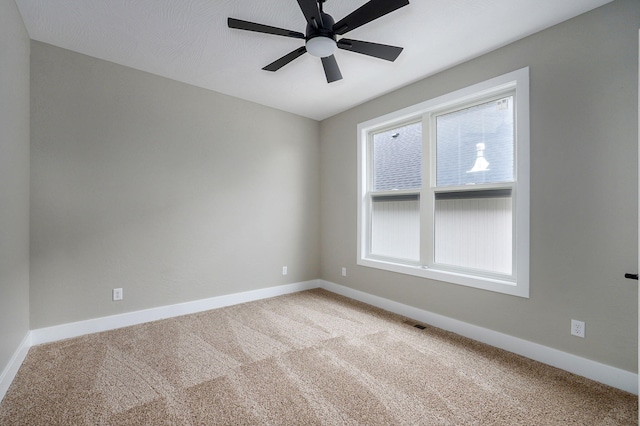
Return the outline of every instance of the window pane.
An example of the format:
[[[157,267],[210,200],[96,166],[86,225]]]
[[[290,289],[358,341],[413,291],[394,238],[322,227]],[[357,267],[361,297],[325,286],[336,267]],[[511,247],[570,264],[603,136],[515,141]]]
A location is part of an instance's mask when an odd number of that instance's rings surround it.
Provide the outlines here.
[[[422,177],[422,123],[415,123],[384,132],[378,133],[373,136],[373,191],[412,189],[417,189],[421,187]]]
[[[437,186],[465,185],[472,184],[506,182],[513,182],[514,128],[513,96],[441,115],[436,118],[436,164]]]
[[[435,204],[435,262],[443,264],[507,274],[512,274],[512,198],[503,196],[482,198],[480,191],[477,198],[436,197]]]
[[[405,259],[419,261],[420,227],[419,196],[413,196],[387,197],[374,197],[372,201],[371,220],[371,254],[399,259]]]

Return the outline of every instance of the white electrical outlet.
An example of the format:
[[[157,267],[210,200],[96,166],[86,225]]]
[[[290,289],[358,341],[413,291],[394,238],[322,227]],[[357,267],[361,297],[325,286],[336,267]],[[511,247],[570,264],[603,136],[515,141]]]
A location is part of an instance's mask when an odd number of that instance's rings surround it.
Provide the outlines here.
[[[341,272],[342,276],[346,277],[347,275],[347,269],[346,267],[342,267],[342,271]]]
[[[571,322],[571,335],[583,338],[585,337],[585,322],[572,319]]]
[[[288,270],[287,266],[283,266],[282,269],[282,275],[286,275],[288,274]]]
[[[123,299],[123,289],[121,288],[114,288],[112,292],[112,295],[113,301],[119,301]]]

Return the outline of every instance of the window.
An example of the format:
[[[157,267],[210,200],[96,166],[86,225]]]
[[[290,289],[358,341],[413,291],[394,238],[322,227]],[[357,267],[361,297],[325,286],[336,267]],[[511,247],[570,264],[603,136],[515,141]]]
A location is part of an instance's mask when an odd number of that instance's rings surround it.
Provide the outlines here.
[[[359,187],[358,224],[358,263],[362,265],[525,297],[529,295],[529,180],[528,69],[525,68],[358,125]]]

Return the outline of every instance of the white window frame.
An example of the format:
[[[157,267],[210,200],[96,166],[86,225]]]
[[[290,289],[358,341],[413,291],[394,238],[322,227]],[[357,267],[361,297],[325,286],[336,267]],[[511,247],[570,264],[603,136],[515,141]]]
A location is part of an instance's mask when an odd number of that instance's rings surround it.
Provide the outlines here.
[[[425,101],[421,103],[359,124],[357,128],[358,134],[358,221],[357,264],[369,267],[522,297],[529,298],[530,190],[530,158],[529,95],[529,71],[528,67]],[[512,188],[513,218],[513,274],[509,276],[452,268],[445,268],[431,262],[417,264],[400,260],[377,258],[369,253],[371,221],[370,191],[372,174],[368,168],[371,164],[370,139],[375,133],[411,122],[423,121],[423,163],[429,163],[427,176],[423,174],[423,190],[409,192],[433,193],[432,184],[435,180],[433,163],[435,159],[432,150],[434,145],[431,141],[430,126],[431,116],[453,108],[485,100],[497,95],[514,93],[515,131],[514,162],[514,182],[503,186]],[[432,241],[432,231],[421,230],[422,246]],[[433,212],[420,212],[429,216],[428,221],[433,229]],[[482,189],[479,185],[474,189]]]

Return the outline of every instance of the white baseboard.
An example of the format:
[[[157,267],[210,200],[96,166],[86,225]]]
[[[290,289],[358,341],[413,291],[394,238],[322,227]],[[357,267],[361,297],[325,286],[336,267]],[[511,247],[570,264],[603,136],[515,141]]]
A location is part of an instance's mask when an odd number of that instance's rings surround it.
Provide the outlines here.
[[[526,357],[570,372],[607,385],[638,395],[638,374],[607,365],[535,343],[427,311],[330,282],[320,279],[320,287],[332,292],[432,325],[455,333]]]
[[[156,320],[184,315],[277,296],[320,287],[332,292],[405,316],[544,363],[634,394],[638,395],[638,374],[613,367],[535,343],[447,317],[330,282],[322,280],[312,280],[304,282],[273,287],[194,301],[72,323],[32,330],[24,339],[11,361],[0,377],[0,400],[4,395],[23,361],[30,346],[143,323]]]
[[[31,345],[31,336],[29,331],[22,341],[0,376],[0,402],[1,402],[9,388],[19,369],[27,355],[28,352]]]
[[[154,308],[71,323],[31,330],[31,344],[34,345],[56,341],[88,334],[110,330],[157,320],[190,314],[223,307],[287,294],[319,287],[319,282],[315,280],[278,286],[221,296]]]

